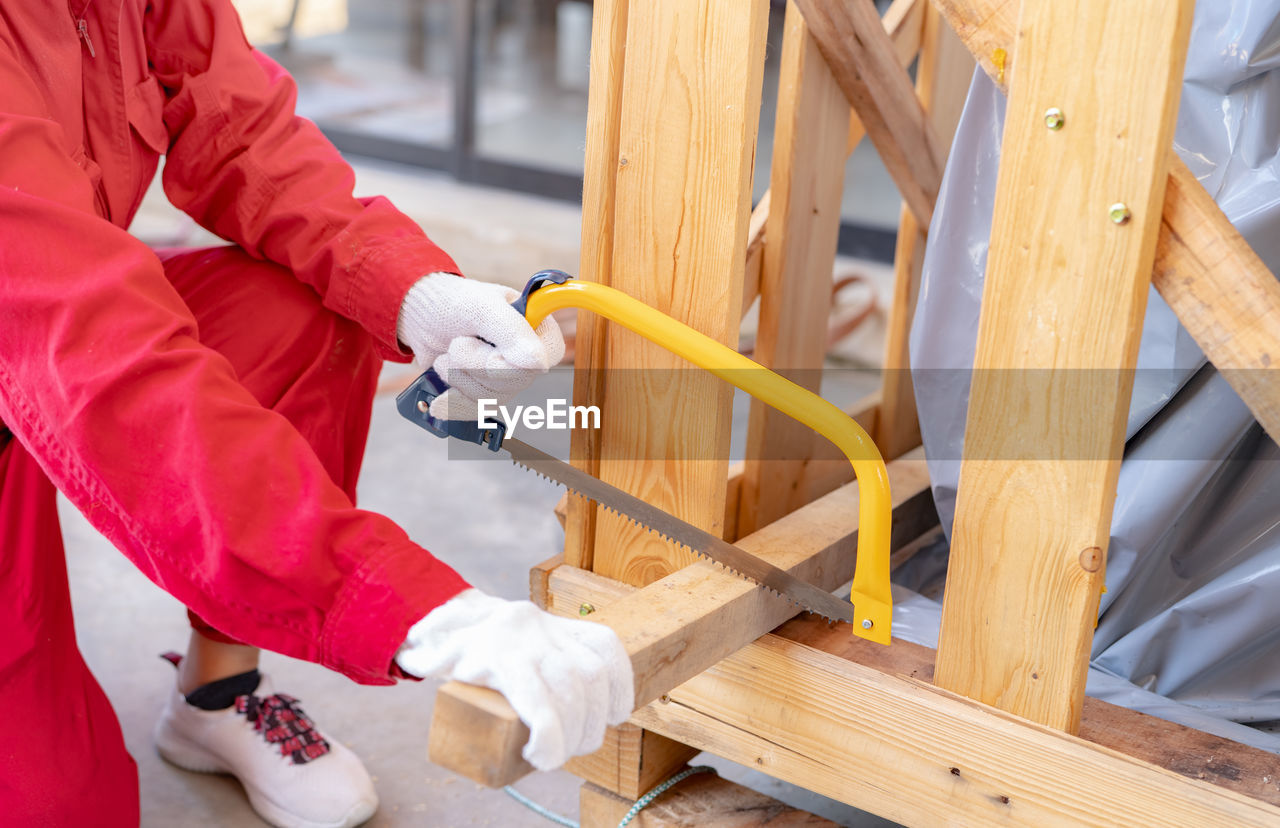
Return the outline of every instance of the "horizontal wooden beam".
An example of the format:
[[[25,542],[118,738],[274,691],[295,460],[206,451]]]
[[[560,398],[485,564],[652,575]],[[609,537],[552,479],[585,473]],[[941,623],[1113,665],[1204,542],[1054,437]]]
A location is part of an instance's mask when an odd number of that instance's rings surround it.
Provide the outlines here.
[[[1276,824],[1280,817],[1280,757],[1090,698],[1078,738],[931,686],[933,650],[898,640],[885,649],[854,638],[847,627],[805,617],[791,621],[636,712],[633,723],[909,826],[938,824],[1235,826]],[[566,612],[583,601],[606,607],[631,590],[579,570],[562,567],[550,594],[552,611]]]
[[[701,560],[615,602],[606,611],[574,606],[573,611],[615,629],[632,660],[637,707],[653,700],[799,612],[794,604],[709,562]],[[508,784],[529,771],[519,756],[528,732],[499,693],[450,681],[438,692],[428,749],[433,762],[489,786]],[[824,589],[835,589],[853,578],[857,532],[857,483],[839,489],[738,542],[740,548]],[[887,465],[894,511],[893,547],[904,546],[937,523],[923,452],[919,450]],[[569,566],[548,574],[548,594],[561,594],[556,582],[562,570],[578,572]]]
[[[1208,358],[1218,368],[1273,439],[1280,439],[1280,382],[1275,381],[1273,364],[1280,356],[1280,283],[1234,227],[1186,166],[1174,153],[1164,200],[1162,226],[1158,237],[1152,283]],[[1018,0],[932,0],[986,71],[1003,90],[1014,59],[1013,48],[1019,5]]]

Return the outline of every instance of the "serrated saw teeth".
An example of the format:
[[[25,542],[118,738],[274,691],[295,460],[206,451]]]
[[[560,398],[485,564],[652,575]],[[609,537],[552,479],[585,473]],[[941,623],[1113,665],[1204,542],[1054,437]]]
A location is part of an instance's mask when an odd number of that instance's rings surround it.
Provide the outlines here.
[[[565,488],[574,495],[592,501],[608,512],[679,548],[688,550],[700,559],[710,561],[718,567],[785,600],[804,611],[814,612],[830,620],[853,621],[853,606],[775,566],[698,527],[689,524],[556,458],[522,442],[508,437],[503,445],[515,464]]]

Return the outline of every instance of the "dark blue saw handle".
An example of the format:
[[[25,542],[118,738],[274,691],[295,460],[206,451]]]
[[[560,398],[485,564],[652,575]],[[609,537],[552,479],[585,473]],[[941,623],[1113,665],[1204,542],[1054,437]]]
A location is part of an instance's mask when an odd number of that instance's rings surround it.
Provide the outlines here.
[[[430,415],[429,408],[432,402],[447,390],[450,386],[430,367],[397,396],[396,405],[400,415],[438,437],[450,437],[484,446],[495,452],[500,448],[505,436],[505,424],[499,421],[491,428],[480,428],[474,420],[443,420]],[[564,284],[572,278],[569,274],[556,270],[542,270],[529,279],[520,295],[511,305],[522,316],[526,315],[529,296],[541,287],[551,284]]]

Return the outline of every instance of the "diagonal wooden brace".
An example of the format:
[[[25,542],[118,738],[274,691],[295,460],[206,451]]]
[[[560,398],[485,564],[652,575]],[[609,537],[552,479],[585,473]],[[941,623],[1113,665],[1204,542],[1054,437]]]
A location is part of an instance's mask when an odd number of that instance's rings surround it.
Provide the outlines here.
[[[633,662],[636,707],[647,704],[797,614],[797,606],[709,562],[699,561],[629,595],[589,618],[616,631]],[[505,700],[494,691],[450,681],[438,691],[429,740],[430,760],[486,786],[503,786],[533,770],[520,756],[529,732]],[[857,482],[838,490],[739,541],[739,547],[825,589],[835,589],[852,578],[857,531]],[[897,550],[937,524],[922,449],[888,464],[894,514],[892,548]]]
[[[905,201],[923,228],[929,225],[941,181],[945,157],[911,81],[896,55],[895,45],[872,4],[863,0],[795,0],[838,86],[853,107]]]

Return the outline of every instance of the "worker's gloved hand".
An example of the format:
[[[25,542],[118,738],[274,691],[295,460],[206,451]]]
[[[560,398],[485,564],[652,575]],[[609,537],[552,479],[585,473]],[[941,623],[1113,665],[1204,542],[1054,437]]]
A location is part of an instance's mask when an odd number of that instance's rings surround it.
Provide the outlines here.
[[[553,616],[527,601],[507,601],[470,588],[434,610],[411,628],[395,659],[398,665],[413,676],[450,678],[495,689],[502,693],[531,732],[530,740],[523,750],[523,757],[539,770],[555,769],[571,757],[595,751],[602,745],[606,725],[623,723],[632,714],[634,693],[631,662],[617,635],[610,628],[592,622]]]
[[[433,367],[452,388],[433,402],[430,414],[447,419],[472,419],[475,415],[475,399],[488,398],[503,403],[528,386],[535,377],[557,364],[564,355],[564,342],[557,323],[549,316],[534,330],[510,304],[520,293],[506,286],[467,279],[448,273],[432,273],[415,283],[408,291],[397,318],[397,337],[413,352],[416,364]]]

